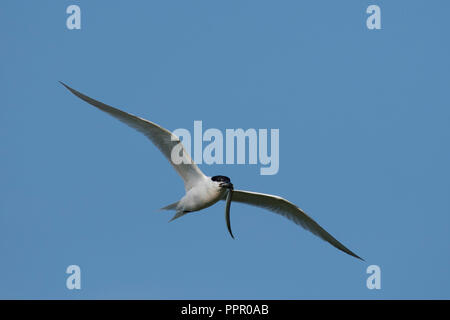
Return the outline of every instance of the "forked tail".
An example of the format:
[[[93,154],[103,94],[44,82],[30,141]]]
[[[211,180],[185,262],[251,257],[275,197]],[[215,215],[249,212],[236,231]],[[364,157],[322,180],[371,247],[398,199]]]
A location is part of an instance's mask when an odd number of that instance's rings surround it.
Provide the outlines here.
[[[179,201],[176,202],[171,204],[160,209],[161,210],[176,210],[178,205]]]
[[[179,202],[179,201],[176,202],[171,204],[167,206],[160,209],[161,210],[174,210],[178,211],[176,213],[169,222],[170,222],[182,216],[183,216],[189,212],[190,211],[185,211],[181,209],[177,209]]]

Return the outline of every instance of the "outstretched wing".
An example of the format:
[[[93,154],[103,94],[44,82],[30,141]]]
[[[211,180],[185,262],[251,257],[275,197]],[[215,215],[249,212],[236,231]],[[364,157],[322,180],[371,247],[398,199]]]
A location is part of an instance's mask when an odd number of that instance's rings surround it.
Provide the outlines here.
[[[338,249],[350,255],[359,259],[364,260],[344,246],[303,211],[295,205],[283,198],[272,195],[246,191],[238,190],[234,190],[232,200],[234,202],[238,202],[263,208],[279,214],[289,219],[332,245]]]
[[[60,83],[76,96],[88,103],[118,119],[122,122],[142,133],[153,142],[171,164],[184,181],[186,191],[193,187],[199,180],[206,177],[192,160],[184,148],[179,138],[164,128],[154,123],[130,114],[115,108],[93,99],[81,93],[65,84],[61,82]],[[182,160],[180,164],[176,164],[172,160],[171,154],[174,147],[177,147],[177,153],[180,158],[176,160]]]

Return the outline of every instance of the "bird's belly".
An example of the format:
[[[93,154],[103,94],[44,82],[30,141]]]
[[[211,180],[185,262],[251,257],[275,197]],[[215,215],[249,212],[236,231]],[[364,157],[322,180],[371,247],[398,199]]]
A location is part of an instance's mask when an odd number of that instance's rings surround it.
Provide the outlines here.
[[[191,190],[182,200],[182,206],[185,211],[198,211],[213,205],[221,199],[223,195],[223,192],[211,191],[213,192],[206,192],[199,190]]]

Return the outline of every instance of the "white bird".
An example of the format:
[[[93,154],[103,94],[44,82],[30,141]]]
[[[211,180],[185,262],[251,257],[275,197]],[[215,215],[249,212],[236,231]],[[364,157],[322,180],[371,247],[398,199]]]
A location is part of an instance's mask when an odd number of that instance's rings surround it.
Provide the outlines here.
[[[302,210],[286,199],[273,195],[240,190],[234,190],[233,185],[228,177],[218,175],[211,177],[206,176],[192,160],[177,137],[166,129],[152,122],[130,114],[93,99],[73,89],[62,82],[59,82],[76,96],[99,109],[107,113],[142,133],[153,142],[171,164],[184,181],[186,194],[178,201],[161,209],[177,211],[171,221],[188,213],[198,211],[213,205],[220,200],[226,200],[225,216],[229,233],[234,239],[230,224],[230,209],[231,201],[238,202],[263,208],[279,214],[289,219],[340,250],[359,259],[364,260],[348,249],[325,230]],[[179,165],[173,162],[171,155],[174,146],[179,148],[183,160]]]

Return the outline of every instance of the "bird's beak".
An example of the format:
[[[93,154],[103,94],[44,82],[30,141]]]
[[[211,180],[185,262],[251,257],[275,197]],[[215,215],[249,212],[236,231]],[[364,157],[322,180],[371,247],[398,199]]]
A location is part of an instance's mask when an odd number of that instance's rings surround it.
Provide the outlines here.
[[[234,189],[234,187],[232,183],[223,183],[219,186],[232,190]]]

